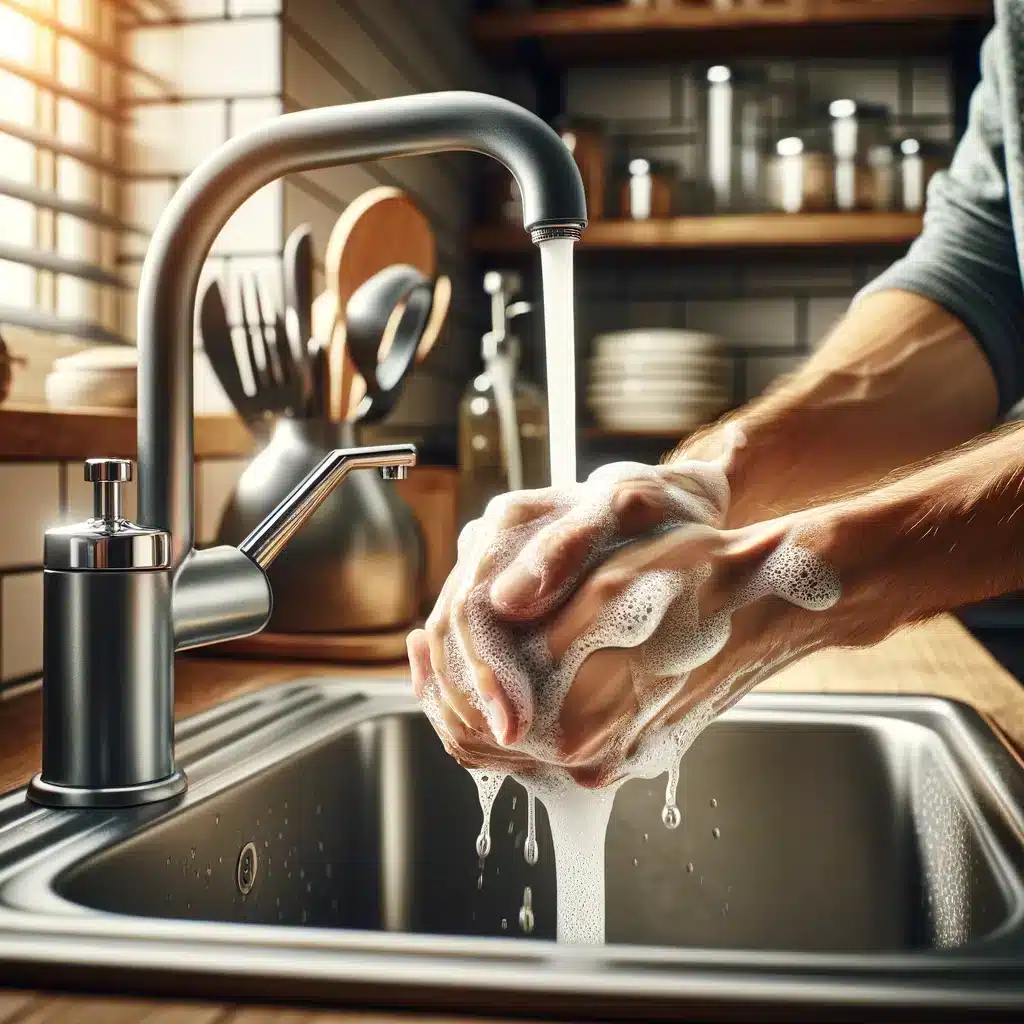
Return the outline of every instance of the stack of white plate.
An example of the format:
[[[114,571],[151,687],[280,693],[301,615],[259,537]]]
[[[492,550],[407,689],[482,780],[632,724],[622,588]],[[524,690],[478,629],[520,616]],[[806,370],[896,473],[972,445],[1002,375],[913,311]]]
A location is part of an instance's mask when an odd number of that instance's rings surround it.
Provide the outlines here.
[[[731,402],[732,360],[722,339],[713,335],[691,331],[670,329],[639,329],[605,334],[595,337],[589,371],[587,401],[598,425],[607,429],[627,432],[656,431],[689,431],[713,420],[728,408]]]

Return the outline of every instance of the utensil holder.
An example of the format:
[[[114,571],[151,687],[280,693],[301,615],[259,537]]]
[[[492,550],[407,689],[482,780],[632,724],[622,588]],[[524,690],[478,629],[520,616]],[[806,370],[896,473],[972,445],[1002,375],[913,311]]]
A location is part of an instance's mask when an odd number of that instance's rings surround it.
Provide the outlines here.
[[[274,633],[363,633],[411,628],[418,618],[424,593],[425,551],[421,529],[412,511],[392,487],[372,471],[353,471],[298,532],[267,572],[274,592],[274,608],[267,629]],[[266,447],[255,458],[237,484],[221,519],[217,543],[238,544],[331,449],[358,447],[354,424],[284,418],[279,419]]]

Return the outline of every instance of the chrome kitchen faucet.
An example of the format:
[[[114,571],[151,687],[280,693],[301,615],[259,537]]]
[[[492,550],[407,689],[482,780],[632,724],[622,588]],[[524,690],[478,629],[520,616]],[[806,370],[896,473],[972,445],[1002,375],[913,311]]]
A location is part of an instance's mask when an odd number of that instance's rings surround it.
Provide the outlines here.
[[[533,114],[497,97],[467,92],[443,92],[324,108],[282,115],[228,141],[188,176],[160,218],[145,258],[138,295],[138,393],[139,527],[121,518],[120,487],[130,477],[131,463],[116,459],[88,460],[85,475],[95,486],[94,519],[46,531],[44,551],[43,771],[31,781],[27,796],[38,804],[61,807],[124,807],[166,799],[184,792],[186,780],[173,758],[173,661],[175,652],[258,633],[270,618],[273,596],[264,570],[350,469],[373,467],[401,472],[416,461],[412,444],[338,450],[330,454],[240,546],[194,550],[192,330],[198,275],[214,240],[233,212],[255,191],[284,174],[369,159],[469,149],[492,157],[510,169],[521,190],[524,225],[536,243],[552,237],[577,237],[586,223],[585,197],[576,164],[558,135]]]

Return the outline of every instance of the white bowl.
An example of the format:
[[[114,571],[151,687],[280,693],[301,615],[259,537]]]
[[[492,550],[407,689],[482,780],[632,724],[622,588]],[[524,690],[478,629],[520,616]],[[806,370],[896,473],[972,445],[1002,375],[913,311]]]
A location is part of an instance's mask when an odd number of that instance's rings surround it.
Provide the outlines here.
[[[135,409],[137,402],[137,374],[134,366],[129,368],[92,370],[65,370],[52,372],[47,375],[44,387],[47,404],[56,407]]]
[[[596,354],[618,356],[644,353],[650,355],[671,356],[683,354],[694,354],[717,355],[725,350],[725,342],[721,337],[707,333],[675,329],[636,329],[602,334],[594,338],[592,348]]]

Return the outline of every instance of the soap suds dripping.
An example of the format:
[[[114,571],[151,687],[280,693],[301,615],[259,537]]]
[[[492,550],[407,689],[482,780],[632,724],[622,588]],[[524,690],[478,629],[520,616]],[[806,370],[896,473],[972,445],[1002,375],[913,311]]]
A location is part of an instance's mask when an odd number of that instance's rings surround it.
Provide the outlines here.
[[[602,610],[590,632],[578,638],[556,663],[541,639],[515,632],[489,612],[488,585],[543,525],[564,514],[589,517],[598,538],[588,564],[608,556],[616,523],[606,497],[615,479],[654,477],[664,481],[663,471],[648,466],[621,463],[598,471],[573,494],[565,494],[545,517],[488,538],[489,577],[464,593],[473,651],[471,656],[467,637],[452,633],[448,662],[452,683],[486,716],[493,712],[481,702],[466,668],[474,659],[489,665],[519,712],[533,715],[530,731],[511,748],[532,758],[530,776],[512,775],[528,792],[528,838],[524,850],[528,863],[536,863],[534,799],[539,797],[547,810],[555,853],[558,941],[582,945],[604,942],[604,839],[616,792],[627,778],[654,778],[668,772],[663,823],[677,828],[681,817],[675,803],[680,760],[701,731],[727,707],[738,684],[745,691],[802,652],[784,654],[770,664],[753,664],[718,686],[712,694],[694,705],[681,720],[666,726],[656,726],[668,703],[684,689],[690,672],[714,658],[728,642],[734,611],[770,594],[812,611],[831,607],[842,594],[837,573],[810,552],[788,542],[776,549],[730,606],[702,619],[698,607],[699,590],[711,571],[707,564],[686,572],[656,570],[642,574]],[[558,764],[561,708],[578,670],[589,655],[602,648],[638,649],[629,666],[643,698],[637,714],[620,723],[607,744],[619,760],[621,781],[602,789],[584,789]],[[490,809],[506,775],[495,768],[471,771],[478,788],[483,821],[476,851],[489,850]],[[674,489],[665,529],[707,520],[707,503],[682,488]],[[673,468],[697,483],[704,493],[728,501],[728,487],[721,464],[693,463]],[[438,733],[446,737],[434,680],[426,682],[423,707]]]

